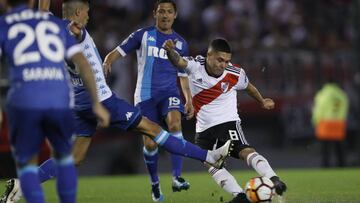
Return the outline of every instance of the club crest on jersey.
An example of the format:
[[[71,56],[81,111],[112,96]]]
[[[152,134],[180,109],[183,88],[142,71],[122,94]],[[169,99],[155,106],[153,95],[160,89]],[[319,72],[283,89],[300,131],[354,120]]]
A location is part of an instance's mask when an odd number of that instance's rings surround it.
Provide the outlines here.
[[[181,41],[177,40],[175,44],[175,47],[179,49],[180,50],[182,50],[182,47],[183,43]]]
[[[223,93],[224,91],[224,93],[228,90],[229,84],[229,82],[221,82],[221,89]]]

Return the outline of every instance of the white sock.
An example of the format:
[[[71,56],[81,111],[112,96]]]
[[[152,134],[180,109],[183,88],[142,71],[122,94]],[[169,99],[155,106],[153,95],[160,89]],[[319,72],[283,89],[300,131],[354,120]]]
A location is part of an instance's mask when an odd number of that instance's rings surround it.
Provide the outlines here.
[[[252,152],[254,153],[250,153],[247,157],[247,163],[248,165],[253,167],[257,173],[261,176],[266,176],[264,177],[270,178],[274,176],[278,176],[276,174],[271,167],[266,159],[261,155],[256,152]]]
[[[243,190],[239,185],[236,180],[225,168],[219,169],[217,169],[213,167],[211,167],[208,171],[217,184],[227,192],[234,196],[235,196],[239,193],[243,192]]]

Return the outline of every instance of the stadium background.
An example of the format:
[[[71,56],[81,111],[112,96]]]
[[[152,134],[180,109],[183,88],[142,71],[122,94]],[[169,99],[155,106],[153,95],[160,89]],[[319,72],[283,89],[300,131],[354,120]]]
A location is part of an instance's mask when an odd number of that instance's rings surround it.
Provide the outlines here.
[[[191,55],[204,54],[210,39],[217,36],[225,37],[230,41],[234,49],[233,62],[241,64],[250,79],[266,97],[274,98],[277,108],[269,112],[263,110],[250,98],[243,94],[239,95],[239,109],[245,133],[249,142],[268,158],[274,168],[314,168],[320,166],[320,148],[314,136],[310,120],[313,96],[327,77],[334,76],[340,82],[350,98],[350,108],[346,146],[347,166],[360,166],[360,102],[359,98],[360,82],[360,67],[358,61],[360,54],[360,11],[360,2],[355,0],[187,0],[178,0],[178,17],[175,23],[175,30],[188,41]],[[90,20],[87,28],[93,37],[102,57],[116,46],[133,31],[144,26],[153,24],[152,11],[154,0],[92,0],[90,6]],[[141,139],[133,134],[120,132],[113,129],[109,129],[100,133],[95,138],[85,163],[80,167],[80,174],[85,175],[145,173],[145,167],[143,163]],[[113,73],[108,82],[117,94],[132,103],[137,71],[135,53],[113,64]],[[1,105],[4,106],[8,83],[7,78],[7,69],[2,60],[0,71]],[[162,152],[159,168],[160,172],[170,172],[170,163],[169,154]],[[194,132],[194,120],[184,122],[184,134],[187,139],[193,140]],[[187,159],[184,163],[184,171],[203,170],[200,164]],[[52,10],[57,16],[61,16],[61,0],[52,0]],[[247,168],[246,164],[230,161],[231,168]],[[4,146],[0,148],[2,158],[7,155],[8,148]],[[1,161],[1,169],[8,167],[12,163]],[[0,145],[7,143],[2,139]],[[0,13],[5,12],[2,6]]]

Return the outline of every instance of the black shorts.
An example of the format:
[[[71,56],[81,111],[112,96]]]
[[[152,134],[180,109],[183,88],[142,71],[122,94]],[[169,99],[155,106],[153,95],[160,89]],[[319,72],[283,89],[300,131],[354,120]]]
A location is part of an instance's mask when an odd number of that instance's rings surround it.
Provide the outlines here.
[[[218,148],[225,144],[227,140],[231,139],[234,145],[234,148],[231,153],[231,157],[239,159],[239,152],[245,148],[251,147],[246,140],[239,121],[232,121],[224,123],[212,127],[202,132],[196,134],[195,139],[195,143],[199,146],[204,149],[211,150]]]

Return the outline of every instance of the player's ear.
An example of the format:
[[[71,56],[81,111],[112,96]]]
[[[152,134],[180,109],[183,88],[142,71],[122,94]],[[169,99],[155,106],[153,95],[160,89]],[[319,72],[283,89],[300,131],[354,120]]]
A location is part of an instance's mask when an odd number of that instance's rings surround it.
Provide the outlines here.
[[[153,12],[153,16],[156,20],[156,10],[154,8]]]
[[[75,16],[80,16],[81,10],[80,8],[76,8],[75,11],[74,15],[75,13]]]

